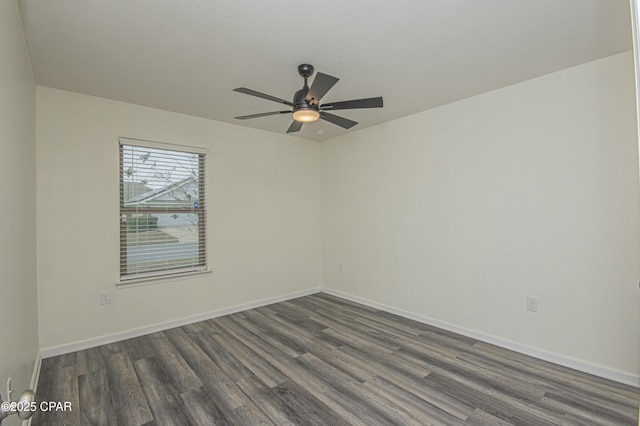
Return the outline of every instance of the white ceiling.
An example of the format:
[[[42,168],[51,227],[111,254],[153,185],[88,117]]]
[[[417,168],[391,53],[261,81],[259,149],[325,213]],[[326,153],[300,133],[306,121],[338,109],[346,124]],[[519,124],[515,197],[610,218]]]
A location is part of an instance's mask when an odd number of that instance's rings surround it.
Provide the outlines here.
[[[356,130],[631,49],[631,34],[628,2],[624,0],[289,0],[266,1],[248,0],[19,0],[37,84],[282,133],[286,131],[292,119],[287,114],[243,121],[235,120],[234,116],[281,110],[283,105],[231,91],[237,87],[246,87],[288,100],[303,86],[296,67],[302,63],[311,63],[317,70],[341,79],[322,100],[328,102],[383,95],[384,109],[339,111],[341,115],[359,122]],[[347,132],[323,120],[305,125],[298,136],[320,141]]]

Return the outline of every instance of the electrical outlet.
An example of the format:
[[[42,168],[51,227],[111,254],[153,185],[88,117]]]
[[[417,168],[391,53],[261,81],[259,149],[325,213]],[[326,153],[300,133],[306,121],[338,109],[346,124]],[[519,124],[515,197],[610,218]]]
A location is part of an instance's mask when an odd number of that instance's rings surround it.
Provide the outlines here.
[[[534,312],[538,313],[539,306],[538,299],[533,297],[527,297],[526,302],[527,300],[527,311]]]
[[[341,263],[338,268],[339,272],[343,272],[343,264]]]
[[[111,295],[110,291],[105,291],[100,293],[100,304],[103,305],[110,304],[111,302]]]

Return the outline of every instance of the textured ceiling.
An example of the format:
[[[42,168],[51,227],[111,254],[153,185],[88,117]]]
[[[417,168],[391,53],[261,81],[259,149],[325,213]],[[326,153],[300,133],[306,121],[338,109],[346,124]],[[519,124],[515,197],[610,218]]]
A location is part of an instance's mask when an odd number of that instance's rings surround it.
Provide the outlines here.
[[[289,100],[302,85],[296,66],[309,62],[319,71],[341,78],[322,101],[328,102],[383,95],[385,103],[384,109],[339,111],[341,115],[359,122],[352,131],[631,49],[629,6],[627,0],[386,0],[287,0],[269,1],[247,0],[222,1],[206,0],[19,0],[37,84],[282,133],[288,128],[292,118],[282,115],[239,121],[232,117],[284,109],[276,103],[231,91],[242,86]],[[298,136],[321,141],[348,131],[325,121],[305,124]]]

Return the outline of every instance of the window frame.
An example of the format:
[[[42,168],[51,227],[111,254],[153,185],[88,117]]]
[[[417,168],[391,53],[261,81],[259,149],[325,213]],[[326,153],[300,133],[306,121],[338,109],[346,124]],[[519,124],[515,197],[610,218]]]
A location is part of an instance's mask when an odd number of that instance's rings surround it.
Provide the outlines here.
[[[208,152],[206,148],[129,138],[120,137],[118,146],[119,154],[119,259],[119,279],[116,284],[121,285],[180,279],[211,272],[208,268],[206,183],[206,161]],[[158,150],[175,151],[198,156],[198,206],[190,209],[182,207],[135,207],[125,206],[124,191],[125,182],[124,175],[125,162],[123,152],[123,146],[138,148],[147,148]],[[138,272],[132,273],[128,272],[127,253],[127,215],[134,214],[155,214],[187,213],[194,214],[198,216],[198,240],[197,244],[198,250],[198,264],[193,266],[169,267],[147,272]]]

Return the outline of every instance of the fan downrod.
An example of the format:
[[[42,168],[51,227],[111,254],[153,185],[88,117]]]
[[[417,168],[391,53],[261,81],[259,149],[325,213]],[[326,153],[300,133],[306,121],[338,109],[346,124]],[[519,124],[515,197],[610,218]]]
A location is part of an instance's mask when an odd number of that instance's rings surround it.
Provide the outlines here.
[[[305,79],[311,76],[314,72],[314,68],[312,65],[308,64],[302,64],[298,66],[298,72],[301,76],[305,78]]]

